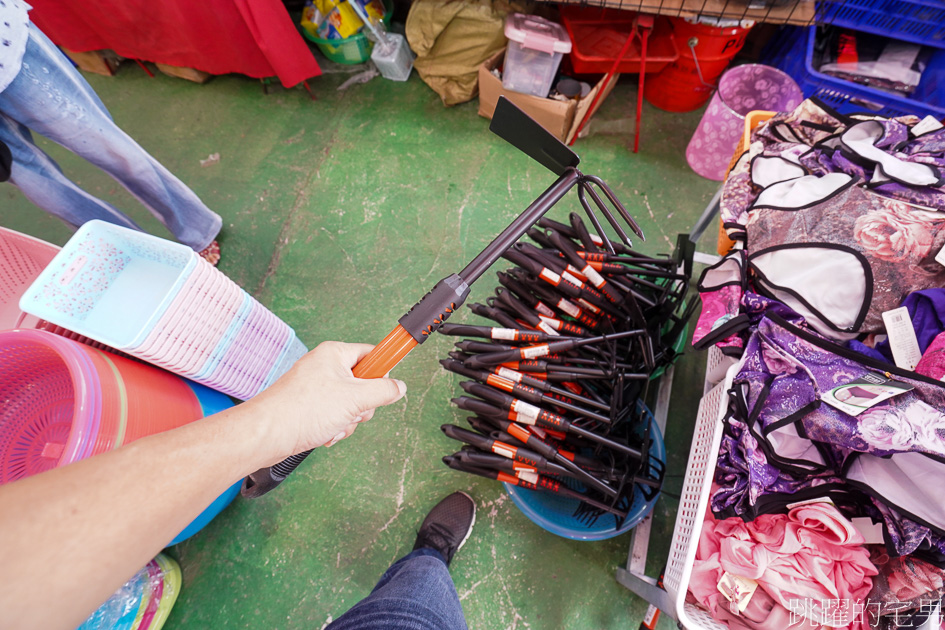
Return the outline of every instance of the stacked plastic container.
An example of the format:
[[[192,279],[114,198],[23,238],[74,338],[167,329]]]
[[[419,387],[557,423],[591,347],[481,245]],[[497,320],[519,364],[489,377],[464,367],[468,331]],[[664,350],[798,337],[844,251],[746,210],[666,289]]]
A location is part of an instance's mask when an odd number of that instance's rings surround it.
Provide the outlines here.
[[[537,16],[514,13],[507,17],[504,32],[509,41],[503,74],[503,88],[543,98],[548,96],[563,55],[571,51],[571,42],[565,29],[560,25]]]
[[[91,221],[82,226],[22,296],[19,308],[30,314],[239,399],[248,399],[272,384],[308,351],[289,326],[187,246],[100,221]]]

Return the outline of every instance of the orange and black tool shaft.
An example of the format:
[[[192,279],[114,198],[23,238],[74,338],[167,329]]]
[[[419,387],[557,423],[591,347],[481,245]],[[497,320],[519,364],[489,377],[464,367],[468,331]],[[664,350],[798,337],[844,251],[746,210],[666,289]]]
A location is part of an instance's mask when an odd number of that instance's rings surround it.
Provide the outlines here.
[[[455,455],[443,457],[443,461],[446,465],[458,471],[476,475],[529,489],[559,494],[566,497],[582,501],[593,507],[612,513],[622,518],[626,517],[627,513],[569,488],[557,480],[541,474],[519,469],[512,467],[510,473],[508,465],[503,466],[500,457],[483,453],[461,452]]]
[[[536,247],[529,243],[517,243],[511,251],[521,254],[559,275],[562,281],[579,288],[582,297],[602,305],[619,304],[620,299],[607,296],[592,285],[587,283],[582,271],[558,257]]]
[[[455,470],[475,475],[531,490],[545,491],[573,498],[584,500],[584,496],[568,488],[558,481],[539,474],[525,471],[520,471],[514,474],[510,474],[504,471],[476,466],[456,456],[445,456],[442,461],[447,465]]]
[[[556,312],[549,306],[533,295],[529,288],[519,280],[503,270],[495,273],[501,285],[510,291],[521,301],[528,307],[536,312],[537,314],[552,317],[556,316]]]
[[[548,340],[551,336],[543,332],[522,330],[515,328],[507,328],[453,324],[442,324],[438,331],[442,334],[459,336],[478,337],[489,339],[512,342],[536,343]]]
[[[562,455],[553,446],[533,441],[529,445],[534,444],[543,450],[536,451],[537,455],[550,459],[566,468],[573,473],[576,478],[611,497],[617,496],[617,491]],[[522,450],[528,455],[533,454],[527,449],[521,449],[510,444],[499,442],[501,446],[499,451],[491,448],[482,448],[472,441],[491,440],[479,434],[451,425],[443,425],[441,428],[447,436],[473,445],[484,450],[504,455],[502,448],[511,449],[512,458],[521,457]]]
[[[441,430],[450,438],[474,446],[482,451],[495,453],[519,463],[537,468],[547,463],[546,457],[528,449],[514,446],[453,425],[446,424],[441,426]]]
[[[441,281],[402,317],[396,327],[367,355],[353,367],[352,374],[359,378],[382,378],[416,346],[426,340],[464,301],[470,290],[466,281],[456,273]],[[311,450],[291,456],[272,466],[258,470],[244,479],[241,492],[244,497],[254,498],[265,494],[280,484],[310,454]]]
[[[524,439],[520,439],[522,434],[533,433],[532,438],[560,449],[566,438],[566,434],[539,429],[538,433],[534,431],[535,427],[525,427],[499,417],[476,416],[467,418],[467,422],[476,431],[495,440],[514,445],[520,444],[526,448],[530,448]],[[503,426],[507,427],[513,425],[517,428],[520,437],[515,437],[506,431]]]
[[[493,370],[506,369],[519,373],[528,372],[527,376],[533,379],[561,383],[586,379],[606,379],[613,375],[598,369],[576,368],[582,372],[572,371],[570,366],[550,364],[543,361],[530,361],[528,362],[507,362],[488,368]],[[472,355],[458,351],[450,351],[447,356],[458,361],[464,362]]]
[[[575,404],[572,398],[573,394],[564,390],[559,390],[555,393],[548,392],[550,385],[537,379],[531,379],[538,383],[537,387],[524,384],[521,373],[517,373],[519,378],[515,379],[500,375],[492,371],[472,369],[465,367],[463,363],[453,360],[440,360],[441,365],[448,370],[512,394],[521,399],[536,404],[548,404],[560,407],[578,415],[594,419],[606,423],[611,423],[611,418],[589,410]]]
[[[581,258],[589,262],[604,262],[623,265],[650,266],[666,268],[673,268],[677,267],[679,263],[669,258],[654,258],[640,255],[632,256],[613,255],[608,253],[596,252],[589,252],[579,249],[578,253]]]
[[[540,379],[501,365],[490,368],[490,372],[495,375],[539,390],[552,395],[559,401],[559,396],[565,398],[567,402],[576,402],[605,411],[610,411],[610,406],[598,401],[580,395],[574,392],[554,386],[546,379]]]
[[[558,171],[559,177],[458,274],[453,274],[442,280],[401,318],[394,330],[353,368],[352,373],[358,378],[379,378],[387,374],[417,345],[425,341],[450,314],[463,304],[469,292],[469,286],[478,279],[536,222],[570,191],[585,176],[572,165]],[[309,455],[310,451],[294,455],[273,466],[256,471],[244,479],[241,492],[244,497],[253,498],[264,495],[280,484]]]
[[[548,411],[527,402],[495,389],[481,384],[469,381],[463,381],[460,385],[466,392],[490,402],[504,410],[513,411],[518,414],[517,421],[530,425],[571,433],[602,445],[614,451],[620,452],[638,460],[642,459],[642,454],[639,450],[577,426],[562,416]]]
[[[529,431],[526,427],[526,423],[518,424],[519,418],[518,413],[505,411],[480,399],[464,396],[453,398],[449,401],[461,409],[475,413],[479,416],[490,420],[494,419],[498,425],[512,437],[527,448],[532,450],[553,461],[561,463],[560,458],[565,458],[569,463],[566,467],[570,470],[574,470],[570,463],[587,470],[592,470],[599,467],[599,463],[592,459],[562,448],[558,445],[548,443],[540,436]],[[547,430],[549,436],[554,438],[553,430]],[[533,427],[534,431],[541,431],[541,428]]]
[[[567,474],[566,470],[546,460],[543,466],[529,466],[490,452],[485,452],[470,446],[465,446],[462,450],[454,454],[454,456],[468,463],[486,468],[500,470],[512,474],[520,472],[539,472],[556,476],[560,474]]]
[[[579,256],[570,241],[556,232],[550,230],[549,238],[570,263],[576,266],[587,279],[590,282],[610,300],[615,303],[621,303],[624,299],[612,287],[604,277],[594,267]]]
[[[513,350],[517,347],[503,344],[493,344],[467,339],[453,344],[460,350],[467,353],[488,353]],[[566,357],[557,353],[542,357],[549,362],[560,363],[571,359],[570,357]]]
[[[503,362],[497,365],[522,372],[537,373],[543,373],[549,376],[554,375],[558,381],[568,381],[584,379],[604,379],[611,378],[613,374],[601,369],[550,363],[546,360],[526,360],[524,361],[509,361]],[[495,366],[485,366],[490,368]]]
[[[559,291],[565,295],[572,298],[579,298],[583,295],[581,287],[561,277],[561,275],[543,265],[543,264],[531,258],[520,252],[512,250],[503,253],[503,257],[532,274],[543,281],[553,286]]]
[[[528,360],[539,358],[587,345],[598,344],[602,342],[621,339],[627,337],[645,335],[647,331],[640,329],[635,329],[611,334],[577,339],[571,338],[558,341],[553,341],[538,345],[473,355],[466,364],[470,367],[478,368],[496,365],[509,361]]]

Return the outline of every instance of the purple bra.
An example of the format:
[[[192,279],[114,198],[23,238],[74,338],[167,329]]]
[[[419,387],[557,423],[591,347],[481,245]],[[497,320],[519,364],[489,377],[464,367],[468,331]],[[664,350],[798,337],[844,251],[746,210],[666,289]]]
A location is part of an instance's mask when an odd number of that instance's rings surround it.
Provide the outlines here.
[[[945,387],[937,381],[859,356],[806,329],[791,323],[776,313],[769,312],[761,318],[748,341],[740,368],[730,391],[731,404],[716,470],[718,489],[712,497],[712,510],[720,517],[736,515],[749,520],[760,514],[779,511],[791,502],[826,495],[862,514],[864,502],[878,505],[871,514],[882,517],[895,554],[912,553],[926,541],[929,548],[945,550],[945,506],[937,495],[939,485],[930,481],[945,478],[945,412]],[[821,401],[822,393],[870,374],[889,376],[913,388],[874,406],[854,417]]]

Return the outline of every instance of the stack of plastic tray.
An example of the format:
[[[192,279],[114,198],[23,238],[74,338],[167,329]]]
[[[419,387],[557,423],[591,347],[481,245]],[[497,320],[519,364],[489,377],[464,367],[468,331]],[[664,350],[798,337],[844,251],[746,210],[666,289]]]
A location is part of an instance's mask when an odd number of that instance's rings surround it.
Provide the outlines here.
[[[96,220],[82,226],[28,289],[19,302],[22,310],[69,330],[227,394],[246,400],[270,385],[307,351],[288,325],[188,247],[150,235]]]
[[[817,25],[805,28],[787,27],[769,43],[763,56],[765,63],[778,67],[795,79],[805,96],[818,98],[841,113],[868,112],[888,117],[912,114],[922,117],[929,115],[939,119],[945,118],[945,48],[934,51],[915,91],[908,97],[845,80],[819,72],[815,64],[815,46],[817,34]]]

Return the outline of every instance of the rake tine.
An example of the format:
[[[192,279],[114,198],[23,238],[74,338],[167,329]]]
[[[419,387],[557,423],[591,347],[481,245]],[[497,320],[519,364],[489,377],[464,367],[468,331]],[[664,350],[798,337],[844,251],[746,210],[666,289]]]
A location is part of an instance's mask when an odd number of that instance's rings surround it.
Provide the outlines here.
[[[583,181],[578,183],[578,197],[580,202],[584,209],[586,214],[600,237],[606,249],[612,254],[616,255],[613,245],[610,240],[606,235],[598,218],[591,208],[585,196],[585,185]]]
[[[636,234],[644,241],[646,240],[642,230],[606,183],[597,176],[590,175],[583,178],[592,182],[600,188],[624,219],[631,227]]]
[[[591,198],[617,233],[622,242],[629,246],[632,246],[632,242],[629,236],[617,220],[613,214],[593,188],[587,185],[585,180],[585,189]],[[631,227],[636,226],[635,222],[630,222]]]

